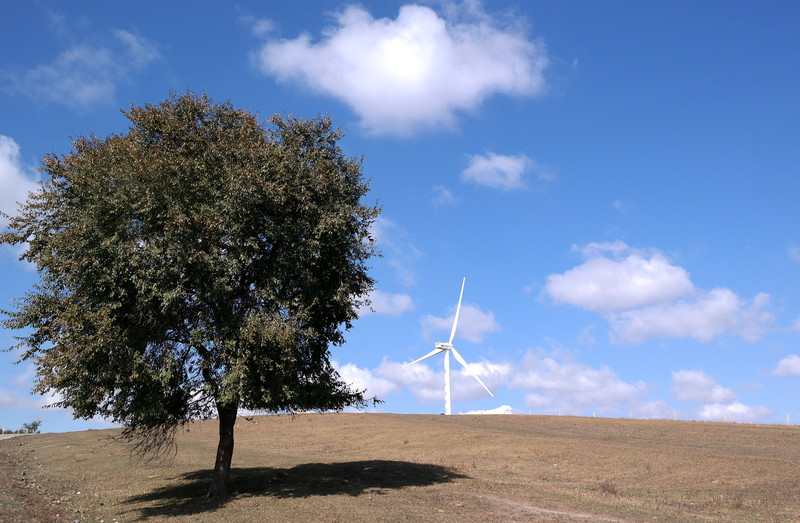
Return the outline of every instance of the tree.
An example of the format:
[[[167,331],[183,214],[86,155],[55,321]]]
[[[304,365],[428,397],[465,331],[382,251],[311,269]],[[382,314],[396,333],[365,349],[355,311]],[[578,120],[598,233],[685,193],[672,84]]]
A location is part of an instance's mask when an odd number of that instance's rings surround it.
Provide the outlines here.
[[[41,419],[27,423],[23,423],[21,430],[26,433],[32,432],[33,433],[39,433],[39,428],[42,423]]]
[[[193,419],[219,417],[219,446],[208,495],[226,497],[234,439],[234,426],[239,408],[279,412],[313,409],[337,410],[366,404],[362,391],[352,390],[331,366],[329,346],[341,345],[374,283],[367,273],[366,261],[377,252],[368,229],[381,210],[361,202],[369,188],[361,173],[361,160],[343,155],[338,143],[343,135],[326,116],[308,120],[277,115],[260,124],[256,115],[190,92],[174,94],[158,105],[133,106],[123,113],[133,123],[125,134],[79,137],[67,155],[47,155],[39,168],[46,175],[41,188],[22,204],[0,243],[27,244],[21,258],[36,265],[40,281],[5,314],[4,327],[31,333],[20,338],[21,359],[36,362],[35,393],[59,392],[61,399],[53,405],[72,408],[77,419],[99,415],[124,425],[126,437],[137,439],[140,449],[157,450],[172,442],[177,427]]]

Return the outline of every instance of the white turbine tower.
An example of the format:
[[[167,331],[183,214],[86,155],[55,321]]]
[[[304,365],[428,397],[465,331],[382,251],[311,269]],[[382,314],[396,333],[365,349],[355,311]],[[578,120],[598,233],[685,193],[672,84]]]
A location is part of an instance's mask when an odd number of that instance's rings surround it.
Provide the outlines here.
[[[444,352],[445,388],[445,415],[451,415],[451,391],[450,378],[449,355],[452,352],[457,361],[466,369],[467,373],[474,377],[493,398],[493,395],[486,385],[480,379],[477,375],[473,374],[464,358],[458,352],[453,345],[453,341],[455,334],[458,322],[465,281],[464,277],[454,321],[448,342],[436,342],[434,350],[422,357],[403,366],[407,367],[432,356]]]

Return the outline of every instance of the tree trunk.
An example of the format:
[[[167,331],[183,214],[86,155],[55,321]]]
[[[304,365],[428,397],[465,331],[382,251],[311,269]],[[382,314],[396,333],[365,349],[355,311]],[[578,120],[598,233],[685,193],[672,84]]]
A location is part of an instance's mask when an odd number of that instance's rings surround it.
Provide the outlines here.
[[[217,403],[219,419],[219,440],[215,466],[212,476],[211,483],[207,495],[208,498],[225,498],[229,497],[228,482],[231,462],[234,446],[234,427],[236,420],[238,409],[237,403],[229,404],[225,404]]]

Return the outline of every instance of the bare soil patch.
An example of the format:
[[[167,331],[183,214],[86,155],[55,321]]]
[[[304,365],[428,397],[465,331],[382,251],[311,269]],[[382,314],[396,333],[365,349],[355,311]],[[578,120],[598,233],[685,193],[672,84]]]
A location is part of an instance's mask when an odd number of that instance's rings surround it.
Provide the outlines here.
[[[215,421],[195,422],[179,435],[177,452],[171,461],[148,463],[131,458],[128,445],[115,439],[118,430],[33,435],[0,441],[0,476],[18,478],[7,495],[7,478],[1,485],[0,520],[28,520],[21,506],[39,506],[39,522],[57,518],[121,521],[161,520],[222,521],[458,521],[800,521],[800,431],[797,427],[591,418],[525,416],[439,416],[372,414],[309,414],[297,416],[259,416],[237,420],[231,487],[235,494],[225,502],[204,500],[216,449],[217,426]]]
[[[20,457],[15,453],[0,451],[0,521],[54,522],[70,520],[57,504],[52,503],[42,491],[40,486],[33,480],[28,479]]]

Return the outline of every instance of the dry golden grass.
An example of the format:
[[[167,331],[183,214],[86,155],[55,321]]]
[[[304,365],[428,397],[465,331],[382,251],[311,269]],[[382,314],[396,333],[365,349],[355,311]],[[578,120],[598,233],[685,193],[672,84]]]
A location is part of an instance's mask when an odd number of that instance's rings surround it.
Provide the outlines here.
[[[111,438],[117,430],[35,435],[0,441],[0,465],[11,470],[17,486],[33,483],[43,506],[42,519],[103,519],[107,522],[173,518],[196,521],[454,521],[800,521],[800,431],[797,427],[589,418],[524,416],[431,416],[376,414],[312,414],[296,416],[264,416],[237,420],[232,482],[233,497],[225,503],[203,500],[216,448],[216,422],[196,422],[179,436],[177,454],[172,462],[148,463],[132,461],[127,445]],[[0,520],[25,519],[18,504],[0,498]]]

